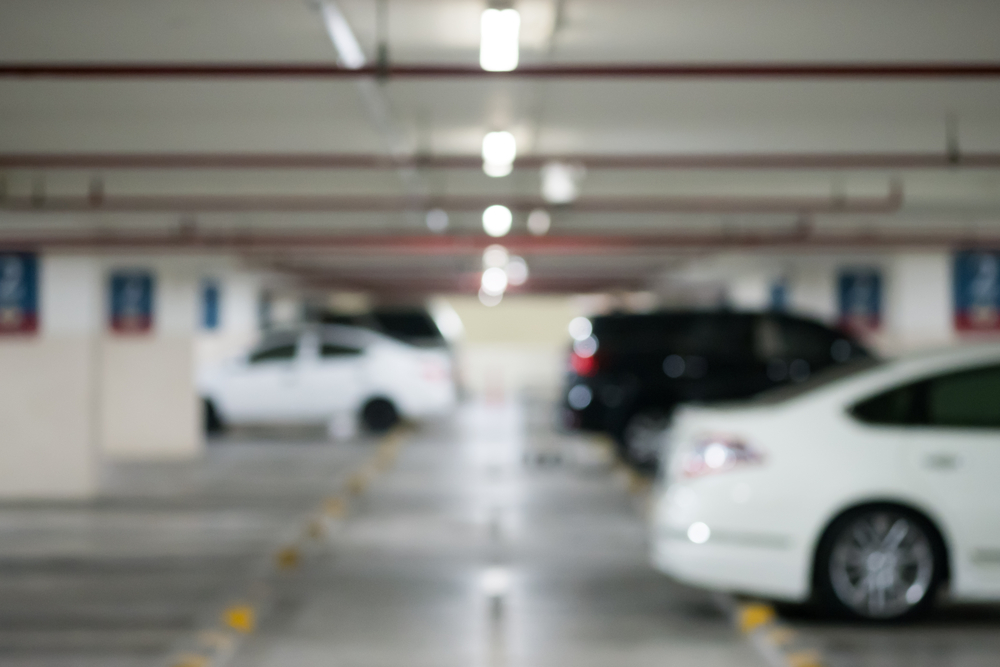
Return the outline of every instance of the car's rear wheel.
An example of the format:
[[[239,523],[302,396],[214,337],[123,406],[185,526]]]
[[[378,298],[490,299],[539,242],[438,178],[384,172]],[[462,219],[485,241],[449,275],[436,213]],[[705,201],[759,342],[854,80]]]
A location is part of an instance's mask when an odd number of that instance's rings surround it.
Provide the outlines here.
[[[368,430],[378,433],[387,431],[399,422],[399,417],[398,412],[392,402],[386,399],[380,398],[369,400],[365,405],[362,411],[362,420]]]
[[[906,509],[890,506],[876,506],[859,509],[842,516],[828,530],[820,546],[817,562],[817,582],[822,600],[835,611],[866,619],[879,620],[899,619],[925,611],[933,604],[936,590],[944,576],[945,562],[944,549],[935,530],[923,517]]]

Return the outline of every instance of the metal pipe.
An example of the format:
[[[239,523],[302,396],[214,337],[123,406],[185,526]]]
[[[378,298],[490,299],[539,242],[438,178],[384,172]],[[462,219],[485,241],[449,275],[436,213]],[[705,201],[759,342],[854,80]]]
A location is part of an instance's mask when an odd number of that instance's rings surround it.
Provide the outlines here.
[[[482,156],[457,154],[392,156],[381,154],[346,153],[238,153],[0,153],[0,169],[41,169],[178,170],[201,169],[234,170],[279,170],[388,169],[409,168],[481,170]],[[1000,153],[963,153],[955,155],[923,152],[901,152],[897,153],[732,153],[624,154],[540,154],[519,156],[515,162],[516,168],[536,169],[553,160],[581,164],[590,169],[689,170],[774,170],[815,169],[820,170],[949,169],[953,168],[1000,169]]]
[[[1000,248],[1000,233],[987,235],[956,231],[919,233],[907,232],[828,233],[793,230],[763,233],[743,231],[738,232],[611,235],[580,234],[536,237],[525,235],[511,235],[500,240],[482,235],[408,235],[390,234],[361,236],[326,233],[266,233],[206,231],[193,230],[177,232],[117,232],[0,234],[0,250],[27,250],[40,248],[86,250],[202,250],[208,252],[233,251],[249,253],[289,252],[382,257],[403,256],[477,256],[488,246],[500,242],[512,253],[524,255],[657,255],[665,252],[724,248],[789,249],[838,249],[916,247]]]
[[[474,65],[398,64],[385,68],[374,65],[350,69],[324,63],[300,62],[0,62],[0,77],[26,79],[49,78],[72,79],[172,79],[182,78],[213,79],[285,79],[294,78],[318,79],[368,77],[406,78],[608,78],[733,79],[969,79],[1000,78],[1000,63],[988,61],[913,62],[723,62],[523,64],[511,72],[489,72]]]
[[[318,212],[395,212],[418,211],[440,208],[450,211],[480,211],[493,204],[503,204],[514,210],[526,211],[550,205],[539,197],[465,196],[426,198],[379,196],[273,195],[250,196],[234,195],[105,195],[98,199],[71,196],[9,197],[0,203],[0,210],[27,213],[38,212],[57,213],[104,212],[135,213],[203,213],[248,212],[297,213]],[[720,213],[771,214],[882,214],[897,212],[903,204],[902,186],[894,182],[884,197],[792,197],[780,196],[758,197],[682,196],[666,197],[595,197],[583,198],[562,208],[577,213]]]

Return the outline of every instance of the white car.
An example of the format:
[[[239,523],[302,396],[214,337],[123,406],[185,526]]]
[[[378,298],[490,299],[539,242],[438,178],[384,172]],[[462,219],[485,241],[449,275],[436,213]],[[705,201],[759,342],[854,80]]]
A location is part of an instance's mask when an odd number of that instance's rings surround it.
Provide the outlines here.
[[[1000,601],[1000,345],[991,344],[931,353],[851,369],[841,368],[797,386],[780,389],[740,405],[682,408],[675,418],[652,510],[652,560],[658,568],[680,580],[699,586],[795,602],[817,599],[839,611],[863,618],[895,619],[927,608],[942,587],[957,601]]]
[[[254,349],[244,356],[199,372],[198,388],[205,403],[207,425],[210,430],[225,425],[328,423],[345,415],[356,416],[372,431],[386,430],[400,418],[420,418],[447,413],[456,403],[456,393],[450,352],[445,347],[423,348],[410,345],[372,331],[357,327],[328,325],[270,334]]]

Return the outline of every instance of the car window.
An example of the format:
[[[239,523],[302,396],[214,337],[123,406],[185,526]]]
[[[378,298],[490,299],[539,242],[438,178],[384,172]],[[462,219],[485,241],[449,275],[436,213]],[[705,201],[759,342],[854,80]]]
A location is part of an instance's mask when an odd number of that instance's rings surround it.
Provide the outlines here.
[[[294,343],[290,344],[285,343],[270,347],[262,347],[252,353],[249,358],[249,362],[253,364],[270,361],[289,360],[294,359],[296,352],[296,346]]]
[[[925,382],[919,382],[896,388],[860,402],[849,411],[860,421],[871,424],[886,425],[913,425],[923,423],[923,407],[925,388]]]
[[[990,367],[941,375],[896,388],[860,402],[851,409],[851,413],[858,419],[867,423],[891,425],[919,425],[966,428],[1000,428],[1000,367]]]
[[[760,317],[755,328],[755,352],[758,359],[767,360],[776,358],[793,359],[803,359],[817,364],[830,362],[835,352],[845,360],[850,357],[850,349],[845,356],[841,350],[835,348],[836,343],[842,339],[836,333],[812,322],[773,317]]]
[[[928,384],[926,398],[927,421],[930,425],[956,427],[1000,428],[1000,367],[991,367],[947,375],[930,380]]]
[[[330,343],[323,343],[320,348],[320,356],[323,358],[347,357],[356,356],[362,354],[362,350],[358,348]]]
[[[604,352],[628,354],[641,354],[688,355],[719,359],[743,360],[750,355],[749,318],[736,314],[710,313],[706,314],[671,314],[640,316],[613,316],[594,319],[594,334]]]

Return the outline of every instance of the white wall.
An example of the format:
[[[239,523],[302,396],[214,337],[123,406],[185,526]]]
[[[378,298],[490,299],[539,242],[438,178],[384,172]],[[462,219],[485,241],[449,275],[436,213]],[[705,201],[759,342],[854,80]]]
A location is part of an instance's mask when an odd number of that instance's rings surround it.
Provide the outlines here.
[[[879,347],[888,352],[903,352],[915,349],[953,344],[960,341],[953,328],[952,296],[951,253],[944,251],[908,253],[894,255],[887,264],[885,298],[885,320],[884,331],[878,338]]]
[[[195,386],[195,334],[199,308],[200,268],[205,259],[196,257],[144,255],[138,254],[102,257],[104,303],[102,307],[102,334],[99,354],[100,376],[99,416],[102,452],[107,456],[115,458],[189,458],[198,456],[203,450],[201,411]],[[144,268],[155,274],[154,317],[152,331],[147,334],[120,334],[109,332],[107,324],[107,275],[120,268]]]
[[[581,314],[575,301],[568,296],[507,296],[496,307],[486,307],[475,297],[447,297],[448,302],[462,319],[465,334],[458,346],[459,364],[465,386],[475,396],[497,401],[526,392],[536,395],[555,396],[561,386],[571,340],[568,334],[568,324],[573,317]]]
[[[97,377],[96,358],[98,316],[101,290],[101,267],[93,258],[43,255],[40,262],[39,299],[40,330],[36,335],[0,338],[0,498],[84,498],[96,493],[99,481],[100,459],[95,405]]]

